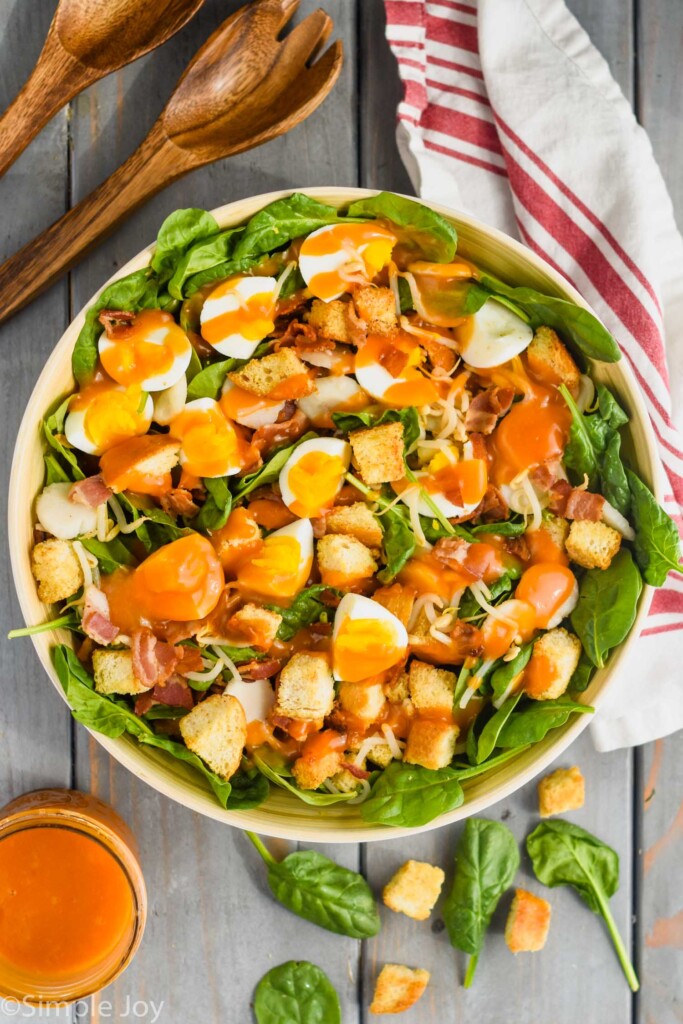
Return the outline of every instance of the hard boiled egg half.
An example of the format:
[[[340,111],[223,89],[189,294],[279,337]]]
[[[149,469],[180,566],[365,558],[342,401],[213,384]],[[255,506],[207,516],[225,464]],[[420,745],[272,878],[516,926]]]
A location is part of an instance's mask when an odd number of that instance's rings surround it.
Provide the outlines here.
[[[474,511],[482,500],[486,492],[488,483],[487,465],[485,460],[471,457],[460,458],[457,450],[453,445],[438,451],[425,469],[414,472],[415,482],[405,479],[392,485],[408,507],[415,507],[419,515],[434,517],[434,507],[447,518],[460,517]]]
[[[279,287],[275,278],[263,276],[234,276],[224,281],[209,294],[201,310],[200,319],[202,337],[218,352],[228,357],[243,359],[249,359],[261,341],[273,330],[276,303]]]
[[[310,520],[301,519],[268,535],[257,552],[245,563],[237,571],[237,582],[243,594],[288,603],[304,587],[310,574],[313,562],[313,532]]]
[[[100,361],[105,371],[112,379],[125,386],[138,385],[145,391],[154,392],[170,388],[185,374],[191,358],[192,346],[186,334],[175,322],[171,314],[161,310],[149,309],[137,313],[133,322],[113,328],[110,335],[102,334],[98,343]]]
[[[332,438],[313,438],[299,445],[288,459],[279,475],[279,485],[284,503],[294,514],[304,518],[317,517],[332,506],[342,486],[351,459],[351,445],[344,440]]]
[[[545,629],[551,629],[559,625],[562,620],[572,613],[577,604],[579,592],[578,581],[569,567],[557,562],[542,562],[531,566],[522,574],[514,597],[531,605],[535,611],[535,627]],[[604,610],[609,615],[609,609]]]
[[[338,680],[354,682],[374,676],[394,666],[405,657],[408,644],[408,635],[405,627],[399,619],[377,602],[360,595],[349,593],[341,601],[335,613],[332,644],[334,677]]]
[[[153,399],[138,385],[124,386],[102,381],[87,386],[72,398],[64,426],[64,433],[71,446],[88,454],[100,455],[110,448],[130,438],[145,434],[151,425],[153,410]]]
[[[169,429],[170,435],[181,442],[179,460],[185,471],[193,477],[214,478],[233,475],[239,472],[245,464],[246,443],[236,429],[234,424],[226,417],[218,402],[209,398],[200,398],[186,404],[184,408],[171,422]]]
[[[474,368],[492,368],[505,363],[525,350],[532,340],[533,332],[531,327],[511,310],[494,299],[488,299],[477,312],[466,319],[465,323],[455,329],[455,336],[460,348],[460,353],[465,363]]]
[[[303,397],[298,400],[299,407],[312,423],[319,428],[331,429],[335,426],[330,416],[332,412],[351,411],[358,411],[366,408],[369,403],[368,397],[355,380],[347,376],[318,377],[314,382],[315,390],[309,395]]]
[[[324,226],[312,232],[302,243],[299,255],[299,268],[302,276],[312,294],[325,301],[337,299],[355,284],[368,284],[388,262],[398,238],[387,229],[374,223],[342,223]]]
[[[425,358],[425,353],[415,339],[405,334],[390,338],[371,334],[357,351],[355,362],[355,376],[360,386],[369,394],[386,405],[395,407],[412,406],[426,406],[437,400],[439,396],[436,384],[417,369]]]

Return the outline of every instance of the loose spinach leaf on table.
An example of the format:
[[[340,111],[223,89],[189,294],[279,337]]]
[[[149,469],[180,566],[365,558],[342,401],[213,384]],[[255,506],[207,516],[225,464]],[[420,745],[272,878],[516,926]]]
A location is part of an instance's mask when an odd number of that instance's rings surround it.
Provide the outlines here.
[[[276,899],[295,914],[327,930],[354,938],[366,938],[376,935],[380,929],[380,920],[375,900],[368,884],[362,875],[338,865],[325,856],[315,851],[298,851],[278,861],[272,856],[258,836],[248,831],[247,834],[268,867],[268,883]]]
[[[358,200],[350,205],[348,212],[350,217],[378,217],[387,220],[402,229],[400,241],[405,245],[410,247],[414,254],[413,258],[418,257],[433,262],[447,263],[453,260],[457,246],[457,233],[455,227],[439,214],[419,202],[388,192],[381,192],[374,196]]]
[[[187,401],[205,397],[218,400],[227,376],[227,373],[237,367],[238,361],[234,359],[226,359],[208,365],[202,369],[193,377],[188,386]]]
[[[639,983],[609,908],[609,900],[619,888],[619,859],[616,852],[596,837],[580,827],[561,820],[540,823],[528,837],[526,844],[534,872],[539,881],[548,886],[571,885],[585,901],[592,911],[604,919],[613,942],[621,965],[632,991],[638,991]]]
[[[203,482],[207,492],[207,496],[202,507],[197,515],[192,520],[192,529],[203,532],[219,530],[226,524],[232,505],[232,496],[228,483],[228,477],[221,477],[217,478],[205,478]]]
[[[104,574],[109,574],[122,566],[132,566],[137,564],[137,560],[119,536],[109,541],[100,541],[95,538],[81,538],[80,544],[97,558],[100,571]]]
[[[43,432],[46,442],[60,459],[53,458],[48,462],[49,455],[45,456],[46,470],[46,483],[74,481],[84,479],[85,475],[79,466],[75,452],[63,444],[58,438],[64,434],[64,425],[71,397],[70,396],[59,404],[57,408],[43,420]],[[65,460],[60,463],[59,459]]]
[[[345,793],[333,793],[325,791],[311,790],[302,790],[289,781],[289,777],[255,754],[254,762],[259,771],[269,780],[277,786],[297,796],[302,802],[312,806],[327,806],[337,803],[345,802],[355,798],[357,794],[353,792]]]
[[[335,207],[329,206],[301,193],[294,193],[289,197],[275,201],[258,212],[249,220],[233,254],[236,260],[260,256],[281,249],[294,239],[306,235],[319,228],[331,224],[349,222],[358,218],[340,215]]]
[[[639,571],[627,549],[621,547],[607,569],[591,569],[584,574],[580,581],[578,603],[571,615],[571,623],[593,665],[599,668],[603,667],[609,651],[620,644],[628,634],[635,619],[642,583]]]
[[[196,208],[188,208],[173,211],[163,222],[158,232],[155,249],[149,264],[162,282],[171,278],[180,259],[199,239],[204,239],[219,232],[219,226],[214,217],[206,211]]]
[[[497,737],[497,746],[506,749],[514,749],[524,745],[539,742],[551,730],[565,724],[573,713],[590,714],[595,710],[590,706],[575,702],[564,696],[555,700],[528,700],[512,709]]]
[[[234,496],[236,500],[244,497],[255,489],[277,481],[279,474],[292,453],[302,442],[318,436],[313,432],[307,432],[292,444],[278,451],[258,470],[241,478],[235,489]]]
[[[415,827],[423,825],[443,814],[460,806],[465,798],[460,784],[458,772],[448,767],[436,770],[431,770],[420,766],[394,761],[382,773],[374,784],[369,797],[360,806],[361,815],[364,821],[402,827]]]
[[[468,818],[456,849],[454,882],[443,909],[443,914],[451,945],[471,955],[463,985],[470,987],[489,923],[501,897],[512,883],[521,861],[515,837],[506,826],[498,822],[477,818]]]
[[[631,511],[636,535],[634,546],[636,559],[645,580],[650,585],[658,587],[663,585],[670,571],[683,572],[683,566],[680,565],[681,553],[680,537],[675,523],[659,505],[651,491],[632,471],[628,470],[627,477],[632,500]]]
[[[341,1024],[341,1010],[337,993],[323,971],[313,963],[290,961],[270,970],[261,980],[255,989],[254,1008],[257,1024]]]
[[[333,608],[320,599],[322,594],[326,593],[342,597],[342,592],[334,588],[320,584],[315,584],[300,592],[287,608],[274,605],[265,606],[281,615],[282,619],[277,634],[277,639],[286,642],[292,639],[300,629],[320,621],[325,615],[333,616]]]

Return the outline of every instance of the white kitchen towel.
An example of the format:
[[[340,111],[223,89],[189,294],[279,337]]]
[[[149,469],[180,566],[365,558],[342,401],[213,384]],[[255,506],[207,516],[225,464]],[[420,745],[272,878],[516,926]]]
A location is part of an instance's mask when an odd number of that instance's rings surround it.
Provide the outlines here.
[[[397,60],[405,92],[398,111],[398,143],[418,195],[459,208],[517,237],[559,270],[590,302],[617,339],[645,397],[661,455],[666,509],[680,526],[683,501],[683,440],[679,430],[683,408],[683,241],[677,230],[671,202],[648,140],[603,59],[562,0],[480,0],[477,4],[447,0],[385,0],[388,40]],[[674,573],[656,594],[640,639],[591,727],[595,746],[602,751],[643,743],[683,727],[683,576]]]

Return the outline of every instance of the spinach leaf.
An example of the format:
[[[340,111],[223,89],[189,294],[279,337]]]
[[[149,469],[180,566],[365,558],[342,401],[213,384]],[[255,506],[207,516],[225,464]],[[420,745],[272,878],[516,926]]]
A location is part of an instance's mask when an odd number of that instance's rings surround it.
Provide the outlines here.
[[[472,764],[479,765],[488,759],[498,745],[500,735],[522,696],[520,691],[507,699],[485,723],[478,736],[473,728],[474,722],[468,733],[468,758]],[[470,734],[473,738],[470,744]]]
[[[380,921],[375,900],[366,880],[359,874],[336,864],[325,856],[315,851],[297,851],[278,862],[268,851],[259,837],[250,832],[246,832],[268,867],[268,883],[276,899],[295,914],[327,930],[354,938],[366,938],[376,935],[380,929]]]
[[[519,710],[513,710],[498,734],[497,745],[503,748],[515,748],[540,741],[551,730],[565,724],[573,713],[593,713],[594,709],[590,706],[575,702],[564,696],[555,700],[527,700]]]
[[[222,644],[218,646],[226,655],[231,660],[237,665],[249,662],[255,660],[263,660],[266,656],[265,652],[249,646],[243,647],[238,647]],[[206,647],[202,650],[208,656]]]
[[[600,415],[612,430],[617,430],[622,426],[629,422],[629,417],[606,386],[599,382],[596,386],[596,390]]]
[[[406,452],[420,436],[420,426],[417,408],[408,406],[400,409],[387,409],[380,413],[367,412],[349,413],[333,413],[332,418],[338,430],[347,434],[360,429],[369,428],[393,422],[402,422],[404,430],[403,434],[404,448]]]
[[[400,312],[403,314],[413,310],[414,306],[412,295],[409,284],[405,278],[398,276],[398,285]]]
[[[261,805],[268,798],[270,791],[270,786],[267,779],[255,768],[240,768],[230,781],[231,789],[227,804],[228,810],[244,810],[253,809]]]
[[[44,461],[45,473],[44,486],[48,486],[53,483],[60,482],[73,482],[73,478],[69,474],[63,467],[56,456],[51,453],[44,453]]]
[[[609,439],[602,458],[601,475],[601,490],[606,500],[624,516],[628,515],[631,502],[631,496],[625,469],[622,462],[620,453],[621,439],[619,434],[615,431]]]
[[[169,293],[175,298],[181,301],[184,297],[185,285],[188,280],[198,274],[214,268],[228,261],[237,238],[242,232],[242,228],[232,228],[202,239],[196,243],[180,257],[175,265],[172,276],[168,284]]]
[[[622,356],[613,337],[593,314],[569,301],[545,295],[528,287],[511,287],[487,272],[481,272],[478,282],[495,296],[507,298],[516,304],[529,315],[532,327],[549,326],[568,338],[579,351],[590,358],[606,362],[617,362]]]
[[[570,690],[576,692],[584,692],[588,687],[595,668],[583,649],[578,664],[571,678],[569,685]]]
[[[565,449],[564,460],[575,483],[583,483],[584,474],[588,476],[590,489],[594,489],[600,484],[603,495],[622,515],[626,515],[630,507],[630,494],[625,471],[620,455],[621,439],[617,429],[627,421],[626,415],[610,392],[603,385],[599,385],[599,398],[597,412],[582,414],[565,385],[560,385],[559,389],[572,413],[569,441]]]
[[[465,800],[457,772],[448,767],[432,771],[421,766],[394,761],[381,774],[373,786],[369,797],[360,807],[361,816],[365,821],[403,827],[416,827],[426,824],[441,815],[460,806]]]
[[[258,470],[241,478],[236,487],[234,494],[235,500],[242,498],[257,488],[274,482],[278,479],[280,472],[295,449],[306,440],[317,437],[316,432],[308,432],[292,444],[278,451]]]
[[[50,467],[46,461],[47,476],[53,475],[54,479],[47,479],[46,484],[59,480],[58,471],[62,473],[62,482],[82,480],[86,476],[79,466],[75,452],[70,448],[63,445],[58,436],[62,436],[64,432],[64,425],[71,397],[70,395],[49,415],[43,420],[43,433],[47,443],[68,465],[68,469],[58,462]]]
[[[234,250],[234,259],[253,258],[282,248],[294,239],[306,235],[325,225],[349,222],[352,218],[340,216],[336,208],[322,203],[301,193],[294,193],[289,197],[275,201],[254,215],[247,224],[243,234]]]
[[[413,555],[416,547],[416,540],[411,527],[407,509],[397,505],[385,510],[379,518],[380,525],[383,533],[383,552],[386,565],[376,576],[384,584],[390,583]]]
[[[238,361],[234,359],[227,359],[207,365],[193,377],[188,386],[187,402],[198,398],[207,397],[218,401],[228,372],[237,367]]]
[[[270,970],[261,980],[255,989],[254,1008],[257,1024],[341,1024],[341,1010],[337,994],[325,973],[313,963],[290,961]]]
[[[320,584],[314,584],[300,592],[287,608],[274,605],[264,606],[282,615],[282,620],[277,632],[277,639],[286,642],[292,639],[300,629],[320,621],[327,615],[333,614],[333,609],[322,601],[320,595],[327,593],[342,596],[342,592],[334,588]]]
[[[152,268],[163,282],[171,278],[178,263],[185,252],[199,240],[216,234],[220,229],[214,217],[206,211],[196,208],[175,210],[164,220],[158,232],[155,249],[150,264]],[[175,298],[183,298],[180,293]]]
[[[571,885],[585,901],[592,911],[604,919],[613,942],[621,965],[632,991],[638,991],[639,983],[609,908],[609,900],[619,888],[619,858],[615,851],[585,829],[561,820],[540,823],[528,837],[526,844],[534,872],[539,881],[548,886]]]
[[[110,574],[120,567],[136,565],[137,561],[130,551],[119,537],[106,542],[100,541],[95,538],[81,538],[80,542],[86,550],[95,555],[98,560],[100,571],[104,574]]]
[[[93,681],[81,664],[72,649],[64,645],[58,645],[54,652],[55,667],[74,718],[90,729],[116,739],[126,732],[135,737],[139,743],[155,747],[190,765],[204,777],[222,806],[226,808],[232,785],[211,771],[200,758],[183,745],[165,736],[157,734],[120,699],[108,697],[95,692]]]
[[[599,469],[598,454],[594,446],[595,434],[589,427],[588,422],[589,418],[581,413],[566,386],[562,384],[559,389],[572,414],[572,421],[569,434],[569,439],[564,452],[564,461],[567,468],[573,472],[573,478],[576,483],[582,482],[585,474],[589,480],[589,486],[594,487],[597,482]]]
[[[174,517],[155,506],[144,504],[138,504],[138,499],[129,494],[121,493],[116,497],[132,522],[144,516],[146,521],[142,523],[135,529],[134,534],[141,542],[149,554],[166,544],[195,532],[191,528],[178,526]]]
[[[432,262],[448,263],[453,260],[457,246],[457,233],[455,227],[440,215],[426,206],[413,200],[387,192],[380,192],[378,195],[359,200],[350,205],[348,212],[351,217],[380,217],[405,230],[405,238],[401,231],[401,243],[414,249],[415,255]]]
[[[583,576],[580,582],[578,603],[571,615],[571,622],[574,630],[581,640],[585,652],[596,667],[603,667],[608,652],[622,642],[628,634],[635,619],[638,601],[642,587],[640,574],[628,550],[621,547],[606,570],[590,569]]]
[[[298,797],[303,802],[312,806],[326,806],[354,799],[357,794],[353,792],[337,794],[325,791],[311,790],[302,790],[290,782],[288,778],[273,766],[269,764],[256,754],[254,760],[256,766],[261,773],[274,784]]]
[[[65,613],[52,620],[32,626],[20,628],[12,630],[8,633],[8,639],[14,639],[19,637],[36,635],[40,633],[63,628],[71,630],[73,632],[82,633],[81,626],[81,619],[74,609],[70,609]]]
[[[534,643],[530,642],[520,648],[518,654],[511,660],[500,665],[491,675],[490,680],[494,700],[501,698],[514,678],[524,670],[530,659],[533,649]]]
[[[229,488],[227,476],[217,478],[204,478],[203,482],[208,494],[200,511],[192,521],[193,528],[198,531],[205,532],[219,530],[226,524],[232,505],[232,495]]]
[[[526,524],[523,518],[519,519],[515,518],[500,522],[484,523],[469,527],[468,531],[472,536],[477,537],[482,534],[494,534],[507,537],[512,536],[520,536],[526,532]]]
[[[632,471],[628,470],[627,475],[632,503],[632,517],[636,535],[634,545],[635,557],[645,580],[650,585],[658,587],[663,585],[670,571],[683,572],[683,568],[680,564],[681,554],[680,537],[675,523],[659,505],[651,491]]]
[[[451,945],[471,955],[463,986],[470,988],[489,923],[501,897],[512,883],[520,862],[518,847],[512,832],[502,823],[480,818],[468,818],[456,848],[455,873],[452,888],[444,905],[443,914]]]

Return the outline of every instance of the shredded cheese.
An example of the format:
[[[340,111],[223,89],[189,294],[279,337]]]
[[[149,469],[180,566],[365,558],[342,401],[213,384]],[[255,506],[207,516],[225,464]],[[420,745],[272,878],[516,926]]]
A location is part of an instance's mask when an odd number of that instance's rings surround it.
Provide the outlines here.
[[[202,663],[205,668],[212,666],[208,671],[198,672],[192,672],[186,673],[186,678],[199,682],[209,682],[217,678],[225,667],[221,660],[216,661],[213,665],[208,659],[202,659]]]
[[[240,672],[235,664],[225,653],[219,646],[212,647],[213,652],[219,660],[230,672],[233,680],[242,682],[242,678]]]
[[[348,801],[348,804],[359,804],[365,801],[370,794],[371,788],[369,781],[365,779],[359,780],[360,787],[357,795]]]
[[[393,757],[396,759],[402,759],[402,751],[399,742],[396,738],[392,729],[388,724],[382,724],[381,729],[387,742]]]
[[[108,500],[108,504],[111,508],[121,533],[128,534],[133,532],[149,518],[143,515],[139,517],[131,523],[127,523],[122,509],[120,504],[115,496],[111,496]]]
[[[86,551],[80,541],[76,540],[73,543],[73,548],[80,563],[84,578],[84,589],[89,586],[93,586],[99,587],[99,570],[97,558]]]

